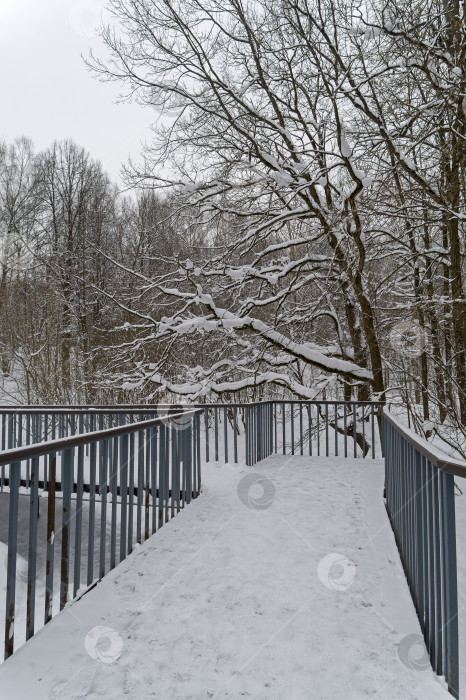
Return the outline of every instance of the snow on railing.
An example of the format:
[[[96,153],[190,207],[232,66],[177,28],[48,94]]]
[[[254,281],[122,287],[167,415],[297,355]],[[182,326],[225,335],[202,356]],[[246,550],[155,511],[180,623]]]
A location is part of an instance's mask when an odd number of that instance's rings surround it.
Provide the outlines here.
[[[466,478],[466,463],[452,458],[413,432],[384,410],[382,420],[383,449],[385,460],[385,487],[386,507],[432,665],[437,674],[445,677],[449,691],[455,698],[459,698],[458,617],[457,571],[454,475]]]

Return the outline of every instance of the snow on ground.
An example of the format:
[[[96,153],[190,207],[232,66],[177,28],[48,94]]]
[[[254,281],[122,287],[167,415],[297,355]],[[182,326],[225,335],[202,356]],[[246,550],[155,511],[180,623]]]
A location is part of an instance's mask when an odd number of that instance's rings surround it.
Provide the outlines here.
[[[209,465],[204,471],[204,493],[79,601],[71,604],[0,668],[0,697],[13,700],[127,698],[167,700],[246,698],[257,700],[349,700],[375,696],[388,700],[448,700],[444,686],[420,656],[423,648],[412,643],[420,631],[382,500],[383,462],[274,456],[254,467]]]

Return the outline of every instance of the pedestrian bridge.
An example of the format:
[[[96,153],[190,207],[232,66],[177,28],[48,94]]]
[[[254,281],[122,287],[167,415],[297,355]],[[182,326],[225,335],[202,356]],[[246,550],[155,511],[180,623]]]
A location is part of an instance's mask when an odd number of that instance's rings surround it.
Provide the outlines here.
[[[463,632],[446,630],[444,614],[452,602],[444,593],[449,552],[443,542],[448,522],[440,505],[450,497],[447,483],[431,474],[428,488],[432,506],[437,484],[439,507],[425,513],[434,537],[420,540],[420,553],[415,551],[409,528],[419,537],[417,516],[423,517],[422,503],[409,491],[422,476],[404,446],[400,452],[397,439],[409,439],[409,431],[394,434],[396,420],[385,427],[385,453],[394,463],[391,471],[372,446],[375,433],[368,429],[356,453],[344,443],[348,434],[356,446],[356,426],[349,421],[340,434],[337,419],[323,419],[318,448],[306,431],[306,410],[300,423],[299,408],[293,445],[286,437],[276,449],[281,427],[274,410],[245,420],[250,435],[234,438],[223,431],[221,414],[208,425],[212,431],[209,463],[197,448],[196,415],[163,419],[177,428],[157,436],[157,465],[171,457],[169,472],[150,475],[154,451],[140,459],[142,421],[137,422],[125,448],[121,432],[99,441],[118,439],[119,447],[85,450],[90,430],[57,439],[46,448],[59,455],[59,440],[78,441],[76,457],[68,452],[40,479],[36,456],[4,475],[4,492],[20,521],[23,490],[38,522],[51,519],[50,496],[68,505],[68,535],[44,532],[46,541],[69,555],[67,564],[61,556],[60,614],[48,604],[51,619],[45,628],[33,620],[33,633],[0,668],[0,697],[28,698],[153,698],[161,700],[197,698],[320,699],[380,697],[386,699],[441,699],[457,694],[459,668],[448,667],[444,651],[457,648]],[[30,600],[31,581],[35,581],[34,603],[40,599],[40,578],[30,568],[40,569],[39,557],[14,579],[17,605],[23,585]],[[93,573],[89,584],[66,574],[87,569],[78,555],[92,532],[95,539],[87,550],[86,565],[104,566],[99,584]],[[456,499],[458,524],[466,513],[460,496]],[[424,544],[433,561],[422,574]],[[404,455],[408,481],[399,472],[399,454]],[[26,630],[31,628],[31,601],[25,609]],[[19,478],[17,503],[13,508],[15,470]],[[374,413],[370,409],[361,415],[370,427]],[[9,626],[18,628],[19,608]],[[228,441],[232,463],[225,462]],[[11,551],[5,565],[11,576]],[[148,426],[149,441],[154,440],[153,426]],[[102,527],[103,501],[108,514]],[[98,488],[109,475],[108,489]],[[31,541],[41,541],[37,527]],[[65,475],[76,468],[77,480]],[[43,481],[39,507],[36,492]],[[459,547],[460,577],[464,566]],[[105,458],[111,471],[104,475]],[[15,536],[20,551],[22,534]],[[440,555],[437,560],[436,531]],[[435,576],[439,574],[438,596]]]

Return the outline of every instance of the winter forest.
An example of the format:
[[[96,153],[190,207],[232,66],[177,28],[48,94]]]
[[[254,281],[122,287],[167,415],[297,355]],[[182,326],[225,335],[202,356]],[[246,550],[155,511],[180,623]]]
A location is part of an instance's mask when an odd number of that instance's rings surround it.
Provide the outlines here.
[[[25,134],[0,146],[0,352],[2,401],[44,404],[237,400],[275,398],[384,400],[398,406],[418,433],[442,441],[466,458],[466,205],[466,9],[460,0],[169,0],[108,0],[99,49],[84,58],[97,80],[114,82],[115,96],[142,104],[155,119],[139,158],[123,164],[125,189],[111,182],[102,165],[73,140],[57,141],[39,153]]]

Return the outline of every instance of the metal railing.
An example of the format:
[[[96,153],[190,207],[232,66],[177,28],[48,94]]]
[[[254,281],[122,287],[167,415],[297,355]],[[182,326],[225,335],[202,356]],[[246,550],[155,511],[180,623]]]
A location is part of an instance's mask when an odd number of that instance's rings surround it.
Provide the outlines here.
[[[115,423],[124,424],[136,420],[170,414],[174,411],[200,408],[204,411],[203,429],[205,444],[203,451],[206,461],[222,459],[226,462],[244,459],[249,467],[273,453],[324,456],[380,457],[379,427],[383,402],[299,401],[270,401],[248,403],[173,404],[109,406],[46,406],[0,407],[0,425],[2,449],[84,432],[112,427]],[[242,453],[238,440],[244,436]]]
[[[15,447],[0,453],[0,465],[8,470],[8,476],[4,475],[2,486],[9,489],[9,500],[5,634],[5,659],[15,650],[15,632],[20,616],[16,608],[17,583],[27,586],[24,616],[26,641],[32,637],[37,627],[36,616],[37,599],[42,596],[43,624],[47,624],[54,614],[85,589],[93,585],[133,550],[134,544],[144,541],[200,493],[201,479],[200,436],[200,410],[189,410],[169,415],[60,438],[37,444]],[[18,528],[21,484],[26,485],[24,474],[28,465],[28,504],[26,516],[28,530],[27,571],[18,572]],[[40,533],[45,541],[38,542],[39,487],[48,490],[46,531]],[[39,479],[39,461],[46,465],[47,481]],[[56,547],[60,544],[60,572],[55,571]],[[57,492],[61,492],[61,508],[57,508]],[[83,558],[83,537],[87,540],[86,554]],[[39,552],[46,552],[43,561],[38,561]],[[84,512],[86,516],[86,528],[83,521]]]
[[[386,507],[433,669],[437,674],[445,677],[449,691],[454,697],[459,698],[458,621],[458,607],[454,475],[466,478],[466,463],[451,458],[415,434],[384,410],[382,420],[383,449],[385,460],[385,489]]]

